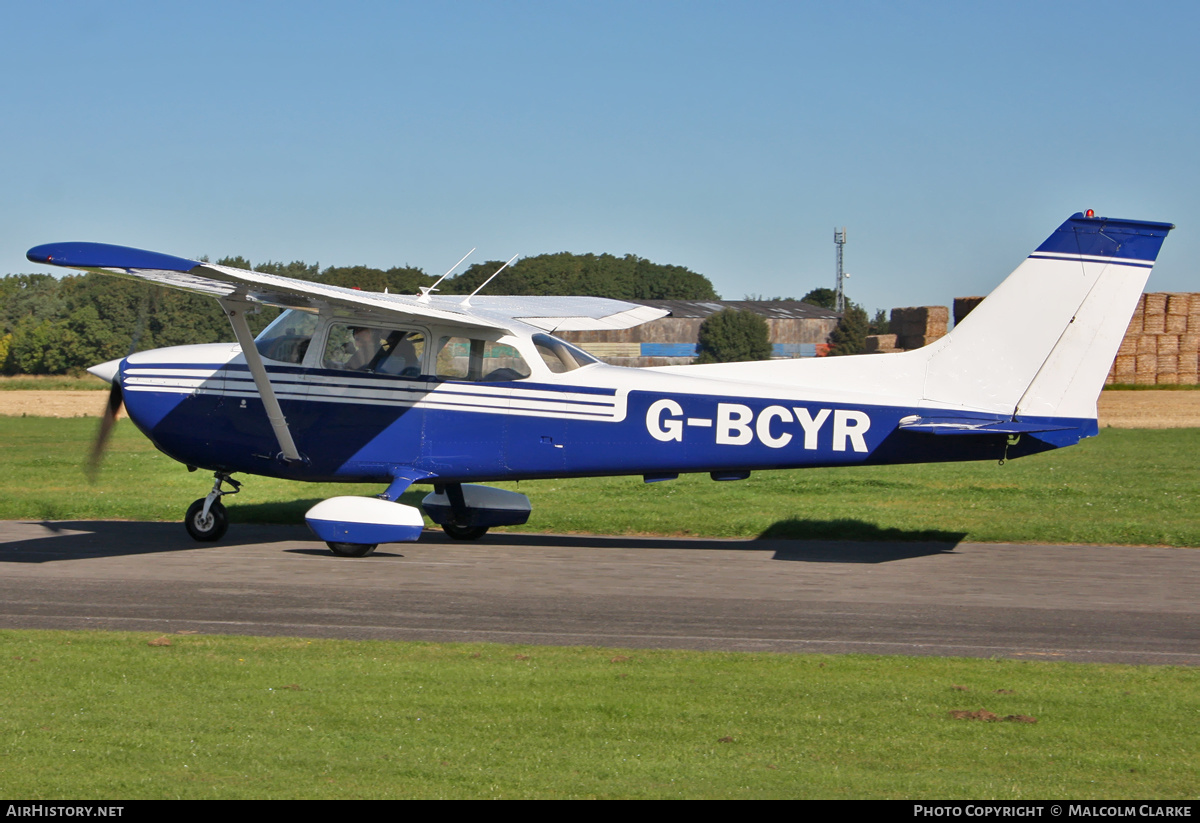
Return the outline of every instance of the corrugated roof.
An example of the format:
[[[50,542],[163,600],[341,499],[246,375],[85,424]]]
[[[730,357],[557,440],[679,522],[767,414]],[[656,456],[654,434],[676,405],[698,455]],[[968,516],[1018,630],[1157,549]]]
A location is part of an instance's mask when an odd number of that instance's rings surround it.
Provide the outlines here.
[[[750,311],[769,319],[840,319],[841,315],[833,310],[798,301],[698,301],[676,300],[631,300],[630,302],[667,310],[675,318],[705,318],[727,308]]]

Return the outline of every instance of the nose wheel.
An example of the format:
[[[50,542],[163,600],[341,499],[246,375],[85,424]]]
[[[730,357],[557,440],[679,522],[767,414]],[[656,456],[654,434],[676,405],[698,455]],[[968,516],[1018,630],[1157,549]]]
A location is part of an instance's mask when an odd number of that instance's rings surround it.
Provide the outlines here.
[[[208,513],[204,512],[206,499],[202,498],[193,502],[189,507],[186,514],[184,523],[187,530],[193,539],[203,542],[209,542],[218,540],[226,533],[228,526],[228,517],[224,506],[218,500],[208,507]]]
[[[214,486],[206,497],[194,501],[187,510],[184,521],[185,527],[192,538],[201,542],[210,542],[218,540],[226,533],[228,526],[227,511],[219,499],[225,495],[238,493],[241,484],[225,474],[219,472],[214,475]],[[232,486],[232,490],[225,490],[221,487],[226,483]]]

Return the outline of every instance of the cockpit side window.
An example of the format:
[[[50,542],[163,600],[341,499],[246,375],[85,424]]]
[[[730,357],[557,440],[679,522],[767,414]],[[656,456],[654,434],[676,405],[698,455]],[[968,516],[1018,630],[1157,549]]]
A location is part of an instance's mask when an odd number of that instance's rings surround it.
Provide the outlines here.
[[[279,362],[300,364],[303,360],[319,323],[319,316],[313,313],[294,310],[288,310],[283,313],[260,333],[255,342],[256,347],[262,357]]]
[[[578,348],[548,334],[535,334],[532,338],[542,359],[551,372],[558,374],[567,372],[581,367],[599,362],[597,358]]]
[[[425,345],[425,335],[418,331],[343,324],[335,324],[330,327],[322,360],[323,368],[411,377],[420,376]]]
[[[445,336],[440,339],[437,357],[436,374],[440,379],[476,382],[498,382],[524,379],[530,376],[531,372],[525,360],[514,347],[488,340],[453,336]]]

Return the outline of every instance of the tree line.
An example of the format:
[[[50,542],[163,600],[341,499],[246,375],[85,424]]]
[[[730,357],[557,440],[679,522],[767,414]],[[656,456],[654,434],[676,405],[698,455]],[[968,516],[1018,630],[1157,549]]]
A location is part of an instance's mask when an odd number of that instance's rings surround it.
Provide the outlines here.
[[[150,348],[232,340],[232,330],[214,299],[118,277],[89,273],[80,275],[16,274],[0,278],[0,371],[7,375],[80,373],[89,366]],[[512,295],[576,295],[631,299],[719,300],[709,278],[683,267],[655,263],[633,255],[561,253],[523,258],[507,269],[484,292]],[[219,264],[316,282],[373,291],[416,295],[420,286],[432,286],[437,278],[416,267],[377,268],[362,266],[320,268],[318,264],[266,262],[255,266],[241,256],[221,258]],[[444,294],[469,294],[503,265],[503,261],[485,261],[441,282],[437,290]],[[277,316],[278,310],[267,308],[249,319],[255,334]]]

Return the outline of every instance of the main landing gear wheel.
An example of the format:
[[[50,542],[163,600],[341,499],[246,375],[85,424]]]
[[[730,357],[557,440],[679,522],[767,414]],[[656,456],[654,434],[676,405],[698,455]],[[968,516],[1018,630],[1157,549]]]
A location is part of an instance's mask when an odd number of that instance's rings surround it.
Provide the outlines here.
[[[448,523],[442,524],[443,531],[452,539],[465,541],[476,540],[486,534],[488,530],[488,526],[464,527],[455,525]]]
[[[327,542],[327,545],[334,554],[340,557],[364,557],[372,553],[376,548],[378,544],[362,544],[335,542]]]
[[[185,516],[185,527],[194,540],[205,542],[216,541],[226,533],[228,526],[228,517],[224,506],[218,500],[213,502],[205,519],[202,515],[206,498],[202,498],[193,502],[189,507]]]

